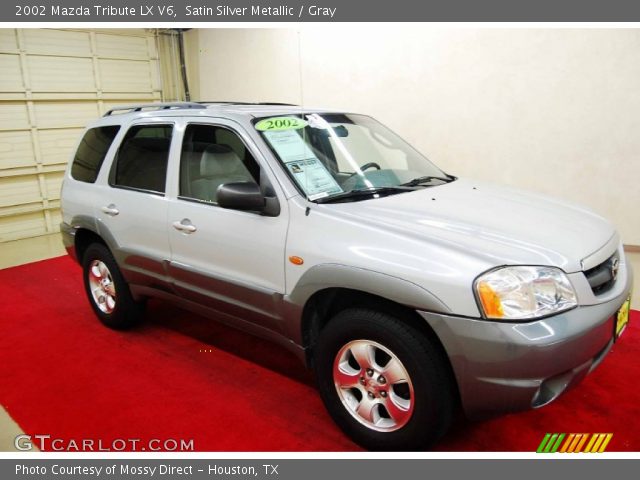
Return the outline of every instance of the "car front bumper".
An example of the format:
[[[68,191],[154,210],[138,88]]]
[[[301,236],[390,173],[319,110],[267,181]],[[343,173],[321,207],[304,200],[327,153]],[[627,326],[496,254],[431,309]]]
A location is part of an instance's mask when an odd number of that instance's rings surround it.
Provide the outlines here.
[[[540,407],[554,400],[565,391],[578,383],[599,364],[613,346],[614,320],[617,312],[630,295],[632,282],[632,272],[628,268],[624,287],[619,295],[605,303],[579,307],[563,313],[528,323],[510,323],[467,318],[424,312],[418,312],[431,326],[439,338],[449,357],[457,382],[464,411],[469,418],[478,419],[501,413]]]

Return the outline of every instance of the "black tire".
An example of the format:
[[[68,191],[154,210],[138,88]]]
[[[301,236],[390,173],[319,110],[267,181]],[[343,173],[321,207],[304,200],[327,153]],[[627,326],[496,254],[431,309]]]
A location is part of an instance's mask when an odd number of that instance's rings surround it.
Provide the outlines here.
[[[140,322],[144,313],[145,303],[141,301],[134,301],[129,286],[123,277],[117,264],[110,250],[104,245],[100,243],[93,243],[85,251],[82,262],[85,291],[91,306],[96,315],[105,326],[118,330],[128,329]],[[92,292],[91,279],[92,275],[91,270],[96,262],[102,262],[108,270],[110,280],[115,288],[114,293],[115,305],[108,311],[104,311],[94,297]]]
[[[370,450],[394,451],[399,450],[418,450],[428,448],[446,432],[451,424],[455,404],[453,384],[449,368],[440,350],[431,338],[410,325],[386,313],[364,309],[356,308],[342,311],[332,318],[320,334],[314,354],[314,366],[320,393],[326,407],[335,422],[357,443]],[[334,363],[338,354],[343,358],[344,347],[349,344],[355,346],[359,340],[376,343],[391,352],[401,363],[410,379],[404,389],[406,398],[412,397],[413,412],[403,422],[396,422],[395,430],[379,431],[357,419],[341,399],[334,381]],[[363,377],[369,374],[363,369],[358,375],[359,381],[367,384],[349,390],[349,396],[357,397],[376,388],[384,388],[384,386],[369,384],[369,380]],[[372,402],[390,401],[391,389],[386,392],[372,391]],[[361,368],[357,362],[346,366],[356,372]],[[386,407],[376,407],[376,411],[386,414]],[[413,388],[412,394],[407,394],[409,382]],[[394,418],[390,417],[382,422],[394,422]],[[372,347],[377,356],[380,349]]]

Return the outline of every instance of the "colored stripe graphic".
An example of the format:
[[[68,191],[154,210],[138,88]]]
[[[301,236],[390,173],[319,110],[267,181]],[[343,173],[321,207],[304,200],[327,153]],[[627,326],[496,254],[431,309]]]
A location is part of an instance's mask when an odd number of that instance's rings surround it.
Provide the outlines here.
[[[552,434],[544,450],[544,453],[553,453],[550,451],[559,434],[555,433],[553,434]]]
[[[569,436],[560,450],[559,454],[560,453],[564,453],[567,451],[568,447],[573,441],[576,435],[577,434],[570,434]]]
[[[613,435],[612,433],[608,433],[598,452],[599,453],[603,453],[611,440]]]
[[[579,442],[584,442],[585,436],[584,434],[576,434],[573,441],[569,447],[567,451],[567,453],[573,453],[575,450]]]
[[[613,433],[597,433],[593,434],[579,433],[573,433],[569,434],[561,433],[546,433],[536,451],[538,453],[603,453],[606,449],[613,436]]]
[[[595,434],[591,436],[591,437],[585,448],[585,452],[590,452],[592,447],[594,444],[598,436],[598,435]]]
[[[576,447],[573,453],[579,453],[581,450],[583,446],[589,437],[589,434],[582,434],[582,437],[580,441]]]
[[[549,434],[548,432],[544,437],[537,450],[536,449],[536,453],[542,453],[544,449],[546,444],[551,436],[550,432]]]
[[[565,435],[566,434],[562,433],[560,434],[559,434],[557,439],[555,443],[551,449],[549,453],[556,453],[556,452],[560,446],[562,441],[565,437]]]

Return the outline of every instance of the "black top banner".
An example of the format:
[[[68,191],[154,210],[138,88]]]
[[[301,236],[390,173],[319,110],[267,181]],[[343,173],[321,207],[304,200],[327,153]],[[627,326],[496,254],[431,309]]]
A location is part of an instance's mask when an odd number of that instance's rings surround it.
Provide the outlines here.
[[[635,0],[391,0],[183,0],[4,0],[0,4],[0,21],[5,22],[178,22],[422,22],[631,22],[640,21],[640,2]]]

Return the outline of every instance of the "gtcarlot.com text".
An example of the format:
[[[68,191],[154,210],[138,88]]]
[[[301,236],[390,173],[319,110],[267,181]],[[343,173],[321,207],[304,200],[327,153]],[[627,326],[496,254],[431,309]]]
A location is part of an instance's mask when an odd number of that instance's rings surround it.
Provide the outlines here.
[[[81,439],[56,438],[50,435],[42,434],[28,435],[24,434],[16,436],[13,444],[18,451],[30,451],[36,449],[48,451],[81,452],[154,451],[194,451],[194,439],[175,439],[171,438],[161,439],[117,438],[112,440],[94,439],[85,438]]]

